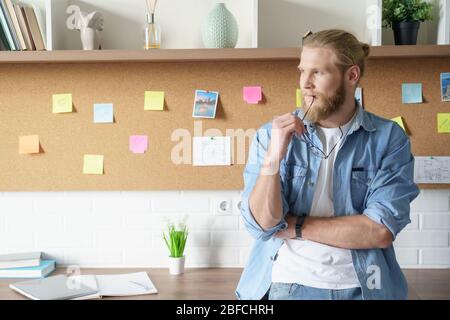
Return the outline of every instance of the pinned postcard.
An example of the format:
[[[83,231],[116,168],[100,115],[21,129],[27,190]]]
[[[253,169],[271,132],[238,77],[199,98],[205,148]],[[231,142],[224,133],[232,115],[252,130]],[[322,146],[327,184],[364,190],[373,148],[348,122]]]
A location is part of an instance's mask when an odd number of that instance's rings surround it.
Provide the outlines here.
[[[408,104],[423,103],[422,88],[422,84],[420,83],[405,83],[403,84],[402,85],[402,103],[404,104]]]
[[[357,87],[355,93],[355,98],[360,105],[364,108],[363,101],[363,89],[361,87]]]
[[[19,139],[19,154],[35,154],[40,153],[40,146],[39,139],[38,135],[31,135],[29,136],[20,136]]]
[[[441,97],[444,102],[450,101],[450,73],[441,73],[440,77],[441,81]]]
[[[160,111],[164,110],[164,101],[165,93],[162,91],[146,91],[145,94],[144,110],[149,110]]]
[[[243,99],[249,104],[258,104],[262,99],[262,87],[260,86],[254,86],[252,87],[244,87],[243,90]]]
[[[302,106],[303,96],[302,98],[302,93],[301,89],[296,89],[296,106],[297,108],[301,108]]]
[[[415,157],[414,176],[414,183],[433,184],[450,183],[450,157]]]
[[[437,117],[438,125],[438,133],[450,133],[450,113],[438,113]]]
[[[391,120],[397,123],[405,132],[406,134],[406,130],[403,120],[404,119],[400,116],[392,119]]]
[[[113,123],[114,114],[113,111],[113,104],[109,103],[107,104],[94,104],[94,123]]]
[[[73,94],[54,94],[53,97],[53,113],[69,113],[73,111],[72,104],[73,106],[72,95]]]
[[[215,118],[219,94],[218,92],[209,91],[201,90],[195,90],[195,99],[193,109],[193,117],[200,118]]]
[[[231,166],[231,137],[227,136],[224,137],[219,136],[215,137],[193,137],[193,166]]]
[[[148,148],[148,136],[144,135],[134,135],[129,137],[129,145],[130,151],[136,154],[142,154],[146,152]]]
[[[95,174],[102,175],[103,173],[103,168],[104,156],[102,155],[84,155],[83,175],[84,174]]]

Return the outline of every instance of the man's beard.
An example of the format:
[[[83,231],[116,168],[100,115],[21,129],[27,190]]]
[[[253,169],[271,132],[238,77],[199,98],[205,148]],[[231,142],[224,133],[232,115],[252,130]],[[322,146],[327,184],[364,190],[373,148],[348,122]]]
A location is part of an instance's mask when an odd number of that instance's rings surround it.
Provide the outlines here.
[[[302,107],[304,114],[307,112],[305,119],[312,123],[316,123],[326,119],[336,112],[338,112],[345,101],[346,95],[346,90],[345,85],[343,80],[340,86],[331,96],[327,96],[321,93],[316,94],[316,95],[311,106],[306,104],[304,97],[302,100]]]

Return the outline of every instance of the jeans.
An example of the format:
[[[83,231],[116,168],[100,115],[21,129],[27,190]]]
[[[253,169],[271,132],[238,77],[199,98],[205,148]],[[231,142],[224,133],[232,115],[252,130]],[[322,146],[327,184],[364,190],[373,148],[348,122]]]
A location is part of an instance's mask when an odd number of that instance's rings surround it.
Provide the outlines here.
[[[333,289],[322,289],[310,287],[294,283],[272,283],[269,293],[269,300],[362,300],[362,293],[361,288],[341,289],[337,290]]]

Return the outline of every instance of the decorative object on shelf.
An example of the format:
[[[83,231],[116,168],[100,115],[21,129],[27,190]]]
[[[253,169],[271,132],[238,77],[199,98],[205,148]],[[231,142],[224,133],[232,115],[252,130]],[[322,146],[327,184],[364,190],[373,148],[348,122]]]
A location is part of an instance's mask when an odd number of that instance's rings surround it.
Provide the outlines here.
[[[94,50],[101,49],[100,38],[100,33],[103,29],[103,17],[101,13],[97,11],[92,12],[88,14],[80,11],[79,14],[78,24],[78,28],[80,31],[82,45],[84,50]]]
[[[148,50],[149,49],[159,49],[161,46],[161,27],[155,21],[155,8],[158,0],[146,0],[147,10],[145,30],[145,38],[144,49]]]
[[[103,17],[101,13],[97,11],[94,11],[88,14],[81,11],[80,6],[72,5],[66,8],[66,14],[71,14],[66,21],[66,25],[69,30],[73,30],[75,29],[80,31],[81,41],[83,50],[94,50],[101,49],[100,38],[100,33],[103,29]]]
[[[231,12],[226,7],[224,3],[217,3],[210,13],[206,17],[203,23],[202,29],[203,43],[206,48],[233,48],[236,46],[239,34],[237,21]]]
[[[169,270],[170,274],[176,275],[183,274],[184,270],[185,260],[184,251],[188,235],[188,229],[184,218],[176,227],[174,223],[167,221],[168,227],[168,234],[163,233],[163,238],[168,248],[170,253],[169,260]]]
[[[433,4],[422,0],[383,0],[383,15],[383,27],[387,27],[392,28],[394,32],[395,44],[398,45],[415,45],[417,42],[417,37],[420,26],[420,22],[430,21],[434,18],[432,16]]]

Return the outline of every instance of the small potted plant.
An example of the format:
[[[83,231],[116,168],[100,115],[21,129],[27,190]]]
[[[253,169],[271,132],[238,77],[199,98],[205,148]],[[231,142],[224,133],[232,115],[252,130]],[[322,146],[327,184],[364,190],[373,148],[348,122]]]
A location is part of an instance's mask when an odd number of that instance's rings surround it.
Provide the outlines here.
[[[184,251],[188,235],[188,229],[185,222],[183,221],[179,223],[177,229],[174,224],[168,221],[168,230],[167,234],[163,233],[163,238],[168,248],[170,253],[169,260],[169,270],[170,274],[178,275],[184,273],[184,269],[185,261]]]
[[[420,22],[429,21],[433,19],[432,14],[433,4],[422,0],[383,0],[382,5],[383,27],[392,28],[394,32],[395,44],[398,45],[415,45],[417,42],[417,38]]]

